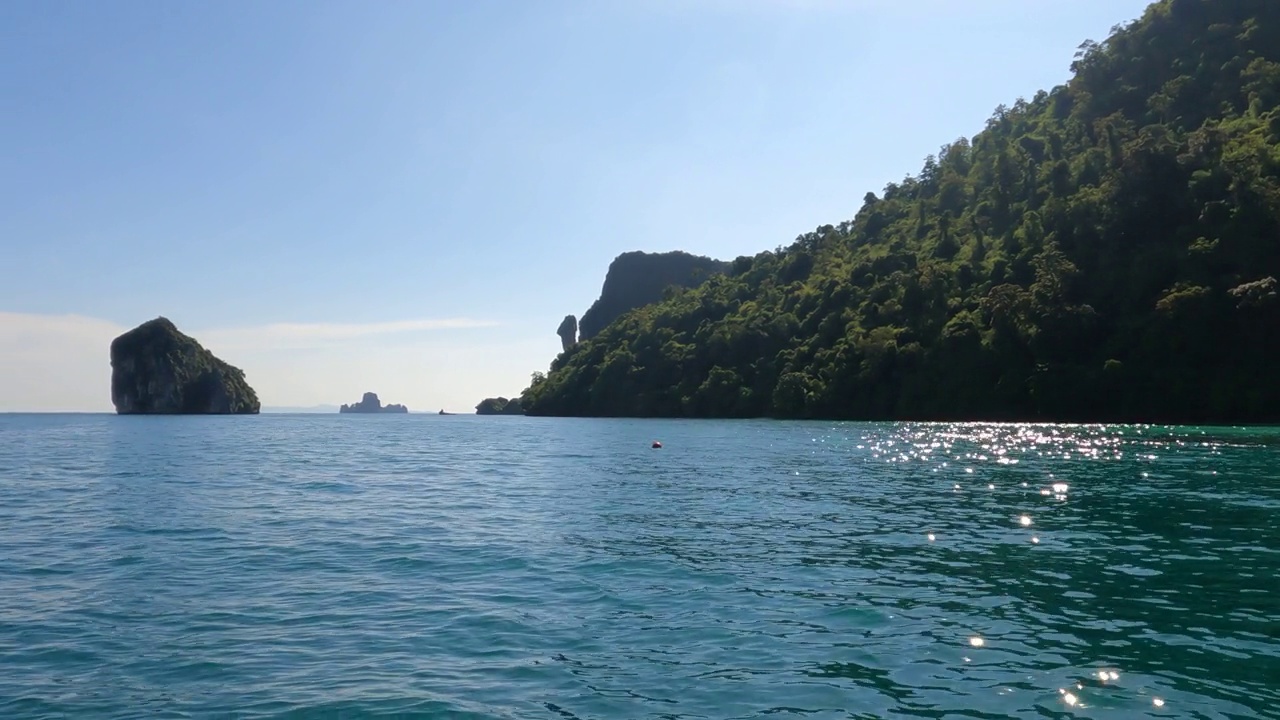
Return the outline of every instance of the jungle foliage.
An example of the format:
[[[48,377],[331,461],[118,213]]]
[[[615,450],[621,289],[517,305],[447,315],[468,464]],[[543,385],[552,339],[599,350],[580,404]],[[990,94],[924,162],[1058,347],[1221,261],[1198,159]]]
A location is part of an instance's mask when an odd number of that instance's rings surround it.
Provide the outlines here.
[[[925,161],[921,171],[866,197],[854,219],[807,232],[788,247],[736,259],[728,272],[628,313],[559,357],[523,394],[523,408],[532,415],[755,417],[879,419],[1034,419],[1067,421],[1256,422],[1280,420],[1280,389],[1275,362],[1280,345],[1280,109],[1280,1],[1161,0],[1103,42],[1082,44],[1067,84],[997,109],[979,135],[949,144]]]

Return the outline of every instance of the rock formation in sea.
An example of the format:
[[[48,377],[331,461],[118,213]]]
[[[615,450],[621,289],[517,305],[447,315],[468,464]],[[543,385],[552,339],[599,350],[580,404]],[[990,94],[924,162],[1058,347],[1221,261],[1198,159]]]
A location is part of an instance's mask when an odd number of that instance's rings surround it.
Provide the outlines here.
[[[524,415],[521,400],[518,398],[512,398],[498,397],[496,398],[487,398],[479,403],[476,407],[476,415]]]
[[[577,341],[578,325],[576,317],[571,314],[566,316],[557,329],[557,333],[562,341],[563,350],[567,351],[575,345]]]
[[[170,320],[160,316],[114,339],[110,347],[112,401],[118,414],[257,414],[260,410],[260,403],[255,392],[246,382],[243,371],[217,358],[194,339],[180,332]]]
[[[400,404],[391,404],[383,406],[376,393],[365,392],[361,401],[350,405],[344,404],[339,408],[339,413],[362,413],[366,414],[389,413],[408,413],[407,407]]]

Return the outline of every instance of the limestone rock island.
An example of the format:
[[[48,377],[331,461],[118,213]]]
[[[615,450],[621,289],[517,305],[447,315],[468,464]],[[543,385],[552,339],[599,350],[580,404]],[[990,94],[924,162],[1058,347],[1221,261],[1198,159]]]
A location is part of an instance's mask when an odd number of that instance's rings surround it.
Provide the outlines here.
[[[363,413],[367,414],[390,413],[408,413],[407,407],[400,404],[391,404],[383,406],[376,393],[365,392],[361,401],[350,405],[344,404],[339,409],[339,413]]]
[[[114,339],[110,347],[112,374],[111,390],[112,400],[118,414],[258,414],[261,404],[255,392],[246,382],[243,371],[217,358],[194,339],[180,332],[170,320],[159,316]]]

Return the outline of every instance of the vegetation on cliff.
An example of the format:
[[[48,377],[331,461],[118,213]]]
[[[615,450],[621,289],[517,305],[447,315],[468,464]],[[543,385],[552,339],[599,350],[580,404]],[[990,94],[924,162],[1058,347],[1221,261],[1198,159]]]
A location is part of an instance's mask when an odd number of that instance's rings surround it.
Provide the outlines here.
[[[160,317],[144,323],[114,339],[110,347],[112,374],[111,391],[113,404],[119,414],[257,414],[261,408],[255,392],[246,382],[243,371],[220,360],[193,338],[180,332],[170,320]]]
[[[1103,42],[1082,44],[1069,83],[997,110],[981,133],[945,146],[917,175],[867,195],[853,220],[807,232],[787,248],[735,260],[729,273],[627,314],[557,358],[547,376],[538,375],[523,397],[525,413],[537,415],[752,416],[878,419],[998,419],[1270,422],[1280,420],[1280,382],[1272,364],[1280,348],[1280,109],[1280,1],[1162,0]]]
[[[613,260],[607,271],[600,295],[578,322],[579,340],[587,340],[595,336],[616,319],[631,310],[661,301],[670,288],[686,288],[696,286],[708,277],[728,271],[728,263],[679,251],[663,253],[650,253],[636,251],[621,254]]]
[[[487,398],[479,403],[476,407],[476,415],[523,415],[522,401],[518,398],[512,398],[499,397],[495,398]]]

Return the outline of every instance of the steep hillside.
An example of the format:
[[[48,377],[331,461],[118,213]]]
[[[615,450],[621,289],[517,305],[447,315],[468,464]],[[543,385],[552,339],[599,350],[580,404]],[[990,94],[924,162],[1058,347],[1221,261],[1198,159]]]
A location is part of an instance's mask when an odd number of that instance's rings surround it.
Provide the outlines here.
[[[728,274],[629,313],[556,359],[547,377],[538,376],[522,398],[529,415],[756,416],[891,419],[1008,419],[1213,422],[1280,421],[1280,380],[1272,363],[1280,350],[1280,110],[1280,3],[1273,0],[1163,0],[1103,42],[1083,44],[1068,84],[997,110],[981,133],[945,146],[917,175],[866,196],[855,219],[806,234],[785,250],[738,258]]]

